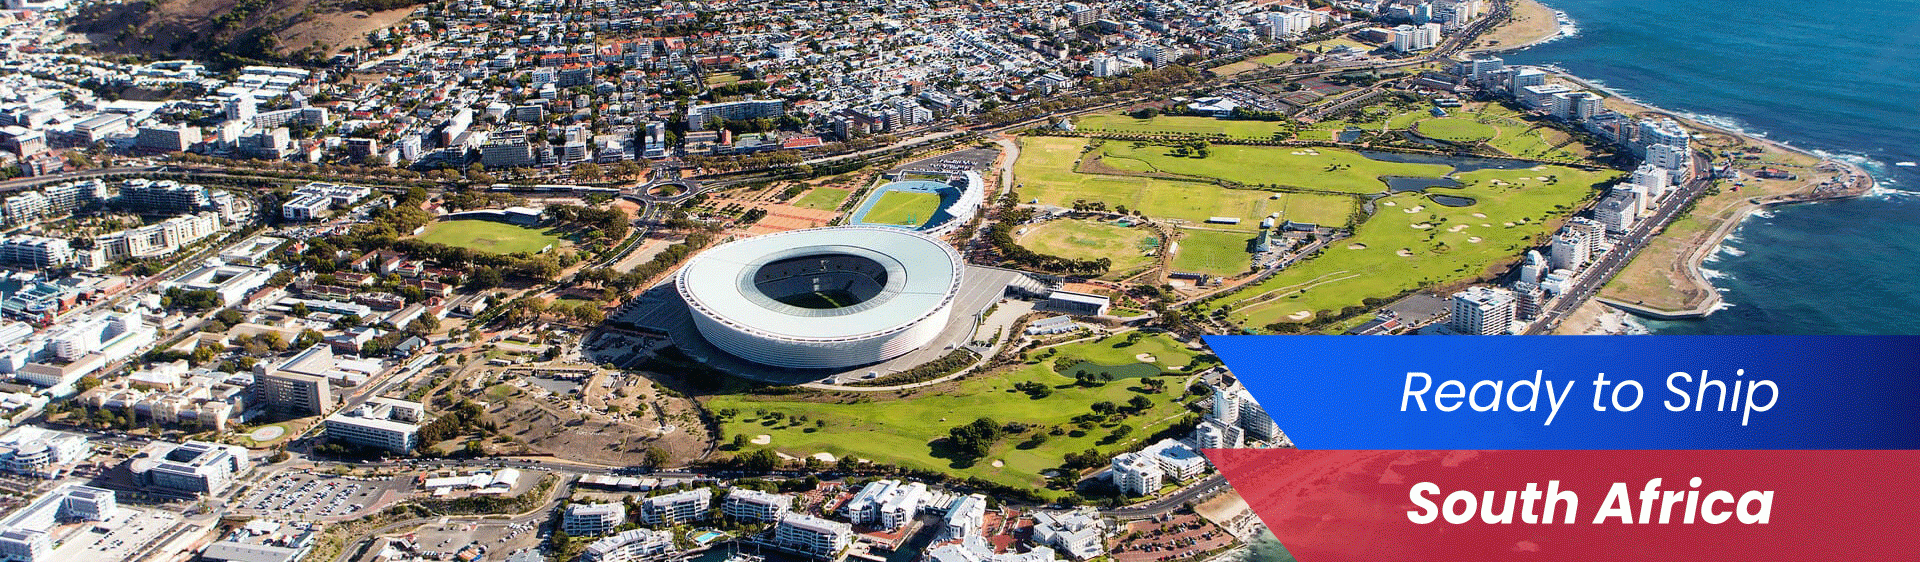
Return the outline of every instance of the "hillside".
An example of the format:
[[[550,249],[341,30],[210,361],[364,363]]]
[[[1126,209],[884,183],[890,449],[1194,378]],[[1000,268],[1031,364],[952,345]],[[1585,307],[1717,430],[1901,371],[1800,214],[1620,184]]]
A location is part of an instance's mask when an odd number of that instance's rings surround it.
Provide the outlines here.
[[[143,0],[134,2],[93,4],[75,18],[71,30],[85,35],[89,44],[102,52],[144,55],[160,58],[200,58],[211,62],[242,64],[260,62],[318,63],[346,48],[365,46],[367,33],[397,23],[413,12],[413,6],[369,12],[360,8],[367,3],[336,0]],[[388,7],[398,2],[379,1]]]

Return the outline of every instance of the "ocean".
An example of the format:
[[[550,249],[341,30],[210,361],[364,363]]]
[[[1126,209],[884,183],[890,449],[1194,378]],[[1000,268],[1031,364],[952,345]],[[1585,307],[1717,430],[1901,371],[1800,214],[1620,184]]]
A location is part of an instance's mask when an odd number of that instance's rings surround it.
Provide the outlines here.
[[[1920,174],[1920,77],[1920,0],[1817,2],[1778,0],[1707,0],[1683,3],[1642,0],[1547,0],[1546,4],[1570,17],[1573,35],[1502,56],[1511,64],[1553,65],[1651,105],[1860,164],[1880,181],[1876,193],[1861,199],[1774,208],[1745,221],[1703,267],[1728,304],[1702,321],[1643,322],[1656,334],[1920,334]]]

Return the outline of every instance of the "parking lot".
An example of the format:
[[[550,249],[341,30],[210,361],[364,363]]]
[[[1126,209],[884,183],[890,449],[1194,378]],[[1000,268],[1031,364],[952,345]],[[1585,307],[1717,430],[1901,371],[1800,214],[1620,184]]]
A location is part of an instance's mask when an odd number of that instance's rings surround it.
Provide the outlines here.
[[[230,507],[241,512],[279,518],[313,520],[344,518],[377,509],[410,489],[411,483],[388,479],[374,480],[354,479],[322,475],[289,472],[283,473],[256,485]]]
[[[540,520],[515,522],[503,520],[471,521],[443,520],[421,527],[411,535],[418,555],[429,560],[441,560],[452,559],[459,551],[471,547],[475,550],[503,553],[537,546],[541,543]]]
[[[93,522],[75,527],[48,559],[68,561],[125,560],[149,547],[151,543],[164,537],[182,521],[181,515],[163,510],[120,505],[118,514],[107,521]]]

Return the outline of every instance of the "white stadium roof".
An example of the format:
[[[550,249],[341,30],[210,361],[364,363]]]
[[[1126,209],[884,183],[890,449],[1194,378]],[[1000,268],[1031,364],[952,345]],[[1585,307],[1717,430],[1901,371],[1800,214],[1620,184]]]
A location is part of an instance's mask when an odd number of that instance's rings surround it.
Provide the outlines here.
[[[906,329],[949,306],[960,286],[963,264],[958,253],[947,244],[929,236],[898,228],[867,226],[847,226],[792,231],[745,239],[718,246],[696,256],[678,274],[679,292],[696,312],[743,332],[778,340],[826,342],[866,338]],[[885,283],[878,294],[850,306],[823,309],[807,308],[782,303],[762,293],[755,285],[755,272],[772,261],[814,256],[847,255],[868,259],[886,269]]]

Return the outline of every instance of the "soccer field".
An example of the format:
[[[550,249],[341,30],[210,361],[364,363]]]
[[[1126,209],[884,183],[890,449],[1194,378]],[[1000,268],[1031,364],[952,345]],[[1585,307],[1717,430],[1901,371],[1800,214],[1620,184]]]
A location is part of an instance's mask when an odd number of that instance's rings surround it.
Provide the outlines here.
[[[882,194],[865,215],[859,218],[862,223],[910,226],[917,227],[926,223],[939,208],[941,203],[941,196],[935,193],[900,191],[889,191]]]
[[[423,241],[500,254],[525,253],[538,252],[550,246],[557,246],[563,239],[551,230],[524,227],[487,220],[466,219],[462,220],[436,221],[428,224],[425,231],[417,238]]]
[[[849,190],[824,187],[815,187],[793,201],[793,205],[804,208],[831,211],[837,209],[851,195]]]
[[[1184,272],[1196,272],[1228,277],[1247,272],[1251,264],[1251,255],[1246,251],[1253,234],[1238,232],[1225,232],[1191,229],[1182,229],[1182,236],[1178,241],[1178,253],[1174,256],[1173,270]]]

